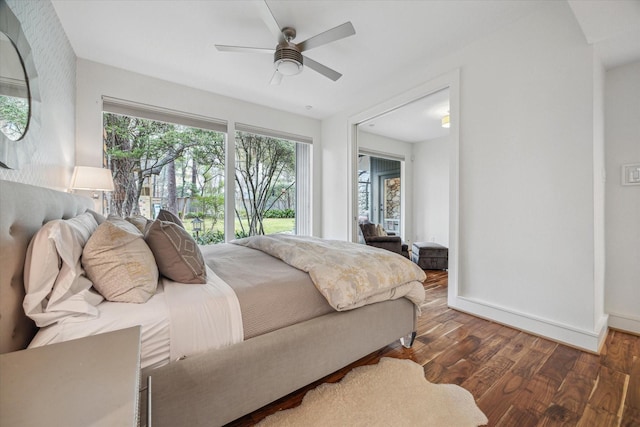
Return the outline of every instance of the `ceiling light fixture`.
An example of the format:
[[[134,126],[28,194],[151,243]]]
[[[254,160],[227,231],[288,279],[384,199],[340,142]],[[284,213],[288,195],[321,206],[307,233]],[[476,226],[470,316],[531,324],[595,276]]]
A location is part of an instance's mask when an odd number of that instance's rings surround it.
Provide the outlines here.
[[[302,64],[294,60],[290,59],[280,59],[275,62],[275,67],[277,71],[284,75],[289,76],[299,74],[302,70]]]
[[[277,47],[274,53],[274,66],[277,71],[282,74],[288,76],[299,74],[303,68],[303,56],[298,46],[290,42],[295,36],[295,30],[292,28],[285,28],[283,31],[286,41],[281,42]]]
[[[450,115],[448,114],[441,118],[441,126],[444,128],[450,128]]]

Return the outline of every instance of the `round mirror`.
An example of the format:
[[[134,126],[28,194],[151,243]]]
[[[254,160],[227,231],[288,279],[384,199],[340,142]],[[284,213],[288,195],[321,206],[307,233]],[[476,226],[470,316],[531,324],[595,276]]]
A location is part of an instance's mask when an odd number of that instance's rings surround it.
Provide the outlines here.
[[[40,131],[40,116],[41,104],[38,75],[35,65],[31,48],[19,22],[5,0],[0,0],[0,157],[0,167],[14,169],[18,169],[32,162],[33,156],[37,149],[41,138]]]
[[[26,133],[29,121],[30,113],[30,102],[29,89],[26,77],[26,73],[22,61],[16,48],[6,34],[0,33],[0,77],[0,130],[6,137],[12,141],[19,141]]]

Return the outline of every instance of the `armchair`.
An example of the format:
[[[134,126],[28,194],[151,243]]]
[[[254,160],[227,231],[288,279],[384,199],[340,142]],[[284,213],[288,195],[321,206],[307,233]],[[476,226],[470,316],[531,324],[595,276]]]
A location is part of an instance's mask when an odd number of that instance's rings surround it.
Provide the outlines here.
[[[365,243],[368,245],[388,250],[399,254],[409,259],[408,245],[402,241],[401,237],[394,234],[396,233],[388,233],[379,225],[366,221],[359,224]]]

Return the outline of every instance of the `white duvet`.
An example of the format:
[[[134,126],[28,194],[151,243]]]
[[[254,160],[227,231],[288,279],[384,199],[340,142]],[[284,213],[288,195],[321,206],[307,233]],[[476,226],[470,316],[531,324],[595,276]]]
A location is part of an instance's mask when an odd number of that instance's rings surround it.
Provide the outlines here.
[[[141,326],[141,368],[160,366],[183,356],[187,356],[208,350],[227,346],[243,340],[243,327],[239,303],[233,290],[209,268],[207,268],[207,283],[198,285],[177,283],[165,278],[161,279],[156,294],[143,304],[122,303],[105,301],[98,305],[99,314],[97,318],[81,321],[62,321],[40,329],[28,347],[35,347],[55,343],[139,325]]]
[[[297,236],[281,234],[272,235],[254,236],[232,241],[232,243],[256,249],[275,257],[300,270],[308,272],[315,286],[333,308],[338,311],[349,310],[373,303],[405,297],[414,303],[418,313],[426,295],[422,283],[426,277],[424,271],[413,262],[395,253],[370,246],[348,242],[323,239],[307,236]]]

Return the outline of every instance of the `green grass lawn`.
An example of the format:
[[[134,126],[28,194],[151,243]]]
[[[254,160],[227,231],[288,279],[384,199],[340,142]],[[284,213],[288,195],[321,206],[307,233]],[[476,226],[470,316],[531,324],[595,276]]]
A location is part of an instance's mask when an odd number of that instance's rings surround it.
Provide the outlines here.
[[[265,229],[265,234],[272,234],[276,233],[289,232],[293,233],[295,225],[295,219],[291,218],[268,218],[263,220],[263,224]],[[183,222],[186,230],[192,233],[192,225],[191,220],[188,219]],[[213,230],[223,230],[224,226],[223,220],[218,220]],[[203,230],[209,230],[211,227],[211,219],[204,219]],[[241,230],[239,221],[236,218],[235,223],[235,230],[237,231]],[[245,220],[245,230],[248,229],[247,223]]]
[[[291,218],[268,218],[263,220],[263,224],[265,229],[265,234],[273,234],[277,233],[288,232],[293,233],[295,225],[295,219]],[[236,220],[235,230],[240,230],[240,226],[238,221]],[[249,229],[247,224],[245,221],[245,229]]]

